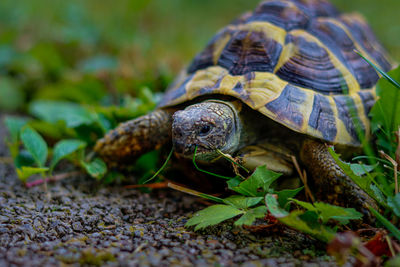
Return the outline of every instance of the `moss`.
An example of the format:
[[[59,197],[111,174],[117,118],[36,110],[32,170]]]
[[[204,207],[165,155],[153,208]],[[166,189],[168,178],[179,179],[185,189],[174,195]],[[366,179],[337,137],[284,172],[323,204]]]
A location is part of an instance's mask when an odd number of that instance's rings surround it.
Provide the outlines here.
[[[92,249],[87,249],[82,252],[82,253],[78,261],[80,264],[85,265],[83,264],[98,266],[102,266],[104,263],[112,261],[116,261],[116,259],[112,253],[105,251],[95,251]]]

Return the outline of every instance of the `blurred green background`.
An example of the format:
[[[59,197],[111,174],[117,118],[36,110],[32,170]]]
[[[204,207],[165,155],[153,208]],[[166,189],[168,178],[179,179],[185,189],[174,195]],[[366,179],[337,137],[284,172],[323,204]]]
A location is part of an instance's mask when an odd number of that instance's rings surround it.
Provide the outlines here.
[[[115,1],[84,0],[0,0],[0,109],[11,111],[25,111],[27,102],[33,99],[45,99],[67,100],[90,104],[117,104],[121,102],[117,96],[127,93],[136,96],[140,95],[141,89],[145,87],[154,92],[161,91],[168,85],[176,74],[196,53],[200,51],[217,30],[245,11],[252,9],[258,4],[258,0],[122,0]],[[400,1],[396,0],[377,1],[373,0],[333,0],[339,9],[346,12],[357,11],[365,15],[379,38],[395,59],[400,60],[400,25],[398,18],[400,7]]]

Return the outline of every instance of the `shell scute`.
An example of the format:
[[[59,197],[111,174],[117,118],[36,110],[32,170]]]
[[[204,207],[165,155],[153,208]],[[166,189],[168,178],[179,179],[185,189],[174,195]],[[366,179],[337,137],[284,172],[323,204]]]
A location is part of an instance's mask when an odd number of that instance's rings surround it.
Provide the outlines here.
[[[258,21],[262,21],[269,22],[288,31],[293,30],[291,29],[306,28],[309,22],[309,17],[303,12],[295,5],[288,1],[267,1],[260,4],[255,10],[253,15],[247,18],[246,22]]]
[[[350,97],[346,95],[338,95],[334,97],[335,104],[336,103],[338,118],[344,125],[347,131],[353,140],[354,143],[360,143],[358,132],[365,132],[365,127],[362,122],[357,113],[355,104],[354,100]]]
[[[308,16],[311,18],[320,17],[335,17],[339,15],[339,11],[328,1],[324,0],[292,0],[297,7],[301,10]]]
[[[322,135],[325,140],[333,142],[335,140],[337,133],[336,121],[334,112],[330,104],[330,102],[327,96],[316,94],[314,97],[313,106],[311,114],[309,118],[308,124],[312,129],[316,130],[318,135]]]
[[[287,59],[283,66],[278,69],[276,73],[280,78],[293,84],[303,87],[312,89],[315,91],[326,94],[333,93],[341,93],[348,87],[342,73],[338,70],[332,62],[328,51],[317,43],[306,39],[304,36],[288,34],[287,37],[287,49],[292,50],[286,54],[293,53]],[[289,45],[293,43],[293,47]]]
[[[192,73],[199,69],[203,69],[215,65],[216,58],[218,58],[222,50],[229,41],[233,32],[231,28],[227,27],[222,30],[211,40],[203,51],[196,56],[188,68],[188,73]]]
[[[272,39],[265,36],[263,32],[259,32],[255,31],[251,32],[247,31],[238,31],[231,39],[225,47],[218,62],[218,65],[223,67],[228,70],[233,75],[242,75],[253,71],[272,72],[279,58],[282,49],[281,45]]]
[[[355,77],[360,85],[360,89],[370,88],[376,83],[379,77],[373,67],[371,66],[354,51],[356,50],[360,50],[358,46],[353,41],[346,28],[338,21],[328,18],[318,18],[313,21],[308,30],[313,35],[317,37],[351,72]]]
[[[303,106],[307,98],[307,94],[302,90],[294,86],[288,84],[283,90],[279,97],[272,101],[266,104],[265,107],[271,112],[276,115],[279,120],[291,122],[298,130],[301,130],[306,119],[304,117]]]
[[[358,92],[358,94],[361,99],[363,105],[364,111],[365,116],[368,117],[371,109],[375,102],[375,96],[371,90],[365,90]]]
[[[356,41],[366,52],[384,71],[389,71],[391,68],[391,63],[387,56],[385,51],[382,46],[377,40],[374,34],[362,16],[358,14],[345,14],[340,17],[340,21],[342,21],[348,28],[351,31],[352,35]]]

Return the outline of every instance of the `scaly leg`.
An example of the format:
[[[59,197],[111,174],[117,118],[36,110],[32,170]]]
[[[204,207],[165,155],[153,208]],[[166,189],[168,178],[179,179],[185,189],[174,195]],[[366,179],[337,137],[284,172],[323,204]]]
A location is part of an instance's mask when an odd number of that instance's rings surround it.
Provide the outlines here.
[[[347,207],[353,207],[364,214],[364,221],[369,222],[374,221],[367,207],[368,205],[376,209],[377,209],[377,205],[375,201],[357,185],[346,175],[342,171],[330,154],[326,146],[320,142],[311,140],[304,141],[300,156],[303,163],[311,174],[314,187],[314,191],[318,200],[326,201],[332,204]]]
[[[157,149],[166,143],[171,140],[171,132],[172,116],[173,112],[168,110],[155,110],[153,112],[122,124],[115,129],[106,134],[106,136],[99,140],[97,142],[94,149],[105,161],[112,165],[131,163],[141,155],[149,151]]]

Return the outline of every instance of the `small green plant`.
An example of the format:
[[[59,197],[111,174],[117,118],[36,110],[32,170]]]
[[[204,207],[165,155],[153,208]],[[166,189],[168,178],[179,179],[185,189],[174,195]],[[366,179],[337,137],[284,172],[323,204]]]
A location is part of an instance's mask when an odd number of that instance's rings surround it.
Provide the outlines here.
[[[330,153],[342,169],[348,176],[377,202],[384,211],[385,217],[370,206],[371,213],[375,215],[379,222],[395,236],[400,241],[400,232],[396,226],[400,213],[400,190],[398,181],[400,158],[400,85],[400,68],[398,68],[386,73],[367,59],[363,58],[370,64],[384,77],[379,80],[376,89],[376,93],[378,99],[370,112],[373,136],[375,137],[375,153],[366,152],[366,156],[359,156],[353,159],[358,163],[347,163],[342,161],[332,148],[330,148]],[[366,160],[370,165],[364,163]]]
[[[318,202],[313,204],[293,199],[303,188],[289,189],[278,191],[274,190],[273,183],[282,175],[266,168],[266,166],[259,166],[248,178],[243,180],[240,176],[228,179],[227,183],[229,189],[238,194],[223,199],[196,192],[195,195],[220,203],[208,207],[203,210],[197,212],[190,218],[186,224],[187,227],[195,226],[195,230],[218,224],[226,220],[237,217],[234,226],[251,225],[258,219],[264,218],[268,213],[286,225],[297,230],[308,234],[324,242],[329,242],[334,238],[336,229],[326,225],[334,221],[339,224],[345,225],[351,220],[361,219],[362,215],[354,209],[335,206],[329,204]],[[304,209],[297,209],[290,211],[290,204],[293,203]],[[196,152],[192,161],[195,163]],[[193,194],[193,190],[187,193]],[[208,171],[208,174],[214,175]],[[227,179],[224,175],[223,179]]]
[[[104,178],[106,182],[111,182],[117,175],[113,172],[107,173],[107,166],[100,158],[94,157],[90,150],[97,139],[111,129],[115,127],[118,122],[141,115],[153,108],[155,104],[153,95],[147,87],[143,87],[139,98],[125,97],[120,106],[112,106],[106,107],[93,105],[89,106],[73,102],[49,100],[39,100],[31,102],[28,107],[29,113],[33,118],[28,120],[20,117],[10,116],[5,119],[5,124],[10,134],[10,138],[7,142],[19,179],[25,183],[31,175],[39,174],[43,177],[43,181],[54,175],[54,169],[61,159],[67,159],[79,166],[92,177],[99,180]],[[54,140],[59,141],[53,145],[48,144],[53,144]],[[47,143],[42,136],[46,136]],[[89,152],[88,156],[84,152]]]
[[[11,152],[19,179],[25,183],[29,177],[35,174],[41,174],[43,177],[52,176],[55,167],[62,159],[67,158],[72,159],[72,155],[77,155],[74,157],[82,157],[87,144],[83,141],[76,139],[65,139],[56,143],[52,151],[52,155],[49,163],[47,164],[49,149],[47,144],[40,134],[29,125],[27,120],[14,117],[7,117],[5,123],[10,133],[11,138],[7,142]],[[97,159],[90,163],[81,162],[92,176],[96,177],[99,171],[104,174],[106,170],[105,163],[99,163]],[[102,170],[99,170],[99,167],[95,168],[94,164],[102,165]],[[19,149],[21,142],[23,146],[23,149]]]

